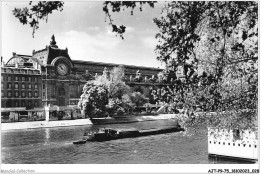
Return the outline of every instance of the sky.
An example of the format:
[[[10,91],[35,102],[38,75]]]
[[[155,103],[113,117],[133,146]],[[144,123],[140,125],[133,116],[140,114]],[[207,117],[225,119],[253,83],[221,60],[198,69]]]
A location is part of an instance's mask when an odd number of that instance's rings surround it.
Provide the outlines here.
[[[40,21],[40,28],[36,32],[34,38],[32,36],[32,28],[27,25],[22,25],[16,17],[11,12],[15,8],[28,6],[28,2],[2,2],[2,55],[5,62],[12,57],[12,53],[31,55],[33,50],[37,51],[44,48],[50,43],[52,34],[54,34],[58,47],[62,49],[68,48],[69,54],[72,60],[81,60],[131,65],[153,67],[158,67],[162,68],[163,64],[156,59],[156,55],[154,51],[157,41],[154,35],[160,31],[153,21],[153,17],[159,17],[164,4],[162,2],[155,4],[155,8],[151,8],[147,5],[143,5],[142,13],[137,7],[134,11],[133,16],[128,9],[119,13],[111,13],[115,24],[126,26],[126,32],[123,40],[113,32],[111,27],[106,21],[106,16],[102,9],[102,2],[88,2],[84,1],[74,2],[65,2],[63,12],[56,11],[48,17],[48,22]]]

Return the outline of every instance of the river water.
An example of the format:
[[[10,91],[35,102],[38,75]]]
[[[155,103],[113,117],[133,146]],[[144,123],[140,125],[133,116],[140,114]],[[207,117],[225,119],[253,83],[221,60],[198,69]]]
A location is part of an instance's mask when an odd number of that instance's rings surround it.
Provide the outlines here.
[[[187,132],[179,132],[141,137],[116,140],[104,142],[87,142],[86,144],[78,145],[71,144],[73,141],[81,139],[84,132],[90,132],[95,131],[99,128],[105,126],[89,125],[85,125],[83,126],[62,127],[52,128],[46,128],[8,131],[2,132],[2,163],[7,164],[92,164],[175,164],[198,164],[227,163],[231,164],[236,163],[241,163],[240,161],[228,160],[223,160],[212,158],[208,158],[207,149],[207,132],[206,128],[199,129],[192,135],[187,134]],[[173,122],[169,120],[161,120],[159,121],[137,122],[138,123],[122,124],[106,125],[106,127],[118,128],[127,127],[132,127],[141,129],[157,128],[161,126],[170,126]]]

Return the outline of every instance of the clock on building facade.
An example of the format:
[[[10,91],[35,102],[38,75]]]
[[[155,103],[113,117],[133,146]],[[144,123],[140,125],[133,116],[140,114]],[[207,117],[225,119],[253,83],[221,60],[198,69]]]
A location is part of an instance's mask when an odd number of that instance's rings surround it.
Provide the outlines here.
[[[59,61],[56,66],[56,73],[59,75],[64,76],[69,74],[70,68],[68,64],[64,61]]]
[[[68,74],[69,70],[69,68],[67,64],[63,62],[62,62],[58,64],[56,69],[58,74],[63,76]]]

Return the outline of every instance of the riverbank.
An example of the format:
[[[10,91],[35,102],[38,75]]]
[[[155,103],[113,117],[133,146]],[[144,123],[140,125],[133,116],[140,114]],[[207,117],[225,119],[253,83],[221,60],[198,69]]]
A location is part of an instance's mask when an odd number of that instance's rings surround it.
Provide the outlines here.
[[[56,127],[73,126],[77,126],[91,124],[93,123],[89,120],[91,119],[78,119],[76,120],[68,120],[52,121],[46,122],[48,121],[41,121],[23,122],[19,122],[5,123],[1,123],[1,130],[4,131],[22,129],[28,129],[39,128]],[[142,116],[138,117],[138,121],[140,122],[145,121],[160,120],[177,118],[175,114],[159,114],[161,115],[153,116]]]
[[[88,119],[78,119],[76,120],[69,120],[51,121],[42,121],[24,122],[19,122],[5,123],[1,123],[1,127],[2,131],[12,130],[21,129],[28,129],[39,128],[56,127],[73,126],[77,126],[89,124],[92,124],[90,120]]]

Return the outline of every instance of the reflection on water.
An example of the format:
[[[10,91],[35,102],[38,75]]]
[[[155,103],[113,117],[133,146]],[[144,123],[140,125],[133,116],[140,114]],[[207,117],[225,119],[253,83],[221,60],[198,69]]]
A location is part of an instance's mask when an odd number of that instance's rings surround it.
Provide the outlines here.
[[[48,128],[21,130],[2,132],[2,163],[9,164],[25,163],[32,164],[62,164],[67,163],[71,164],[75,163],[80,164],[117,164],[121,163],[126,164],[138,164],[142,163],[151,164],[169,163],[176,164],[196,164],[200,163],[204,164],[211,163],[242,163],[238,161],[222,160],[212,158],[208,158],[207,149],[207,135],[206,128],[202,128],[196,131],[194,135],[190,136],[185,132],[181,132],[157,135],[143,137],[131,138],[102,142],[88,142],[82,145],[75,145],[71,143],[76,140],[81,139],[84,132],[92,132],[103,126],[89,125],[83,126],[64,127],[54,128]],[[161,121],[138,122],[139,123],[124,124],[106,125],[106,127],[120,128],[125,127],[132,127],[140,129],[147,128],[155,128],[161,126],[169,126],[172,122],[168,120],[159,120]]]

